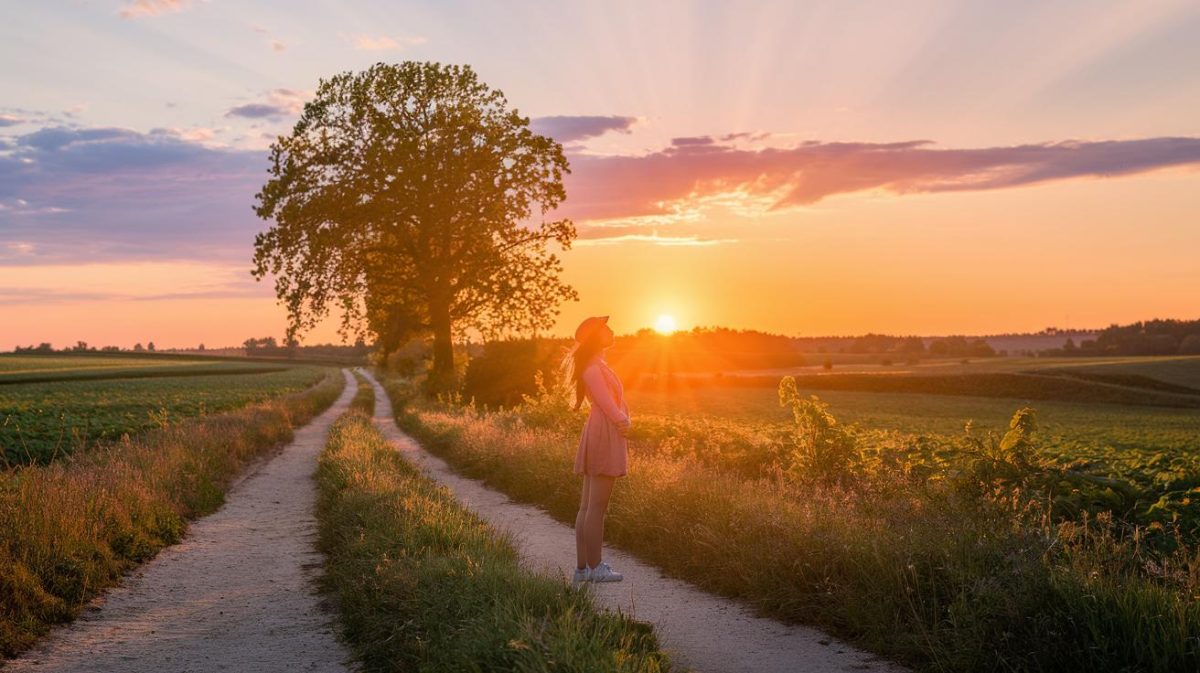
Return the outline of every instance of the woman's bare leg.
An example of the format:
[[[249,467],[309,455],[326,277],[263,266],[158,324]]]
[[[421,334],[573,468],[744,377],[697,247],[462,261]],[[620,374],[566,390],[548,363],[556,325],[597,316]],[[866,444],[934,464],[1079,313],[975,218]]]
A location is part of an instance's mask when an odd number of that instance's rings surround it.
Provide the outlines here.
[[[588,506],[589,492],[589,477],[584,474],[580,504],[575,523],[575,529],[577,548],[577,569],[583,569],[586,564],[586,552],[584,528]]]
[[[587,487],[587,508],[584,514],[584,537],[585,559],[588,567],[595,567],[601,562],[604,521],[612,489],[615,482],[615,477],[597,475],[588,475],[589,483]]]

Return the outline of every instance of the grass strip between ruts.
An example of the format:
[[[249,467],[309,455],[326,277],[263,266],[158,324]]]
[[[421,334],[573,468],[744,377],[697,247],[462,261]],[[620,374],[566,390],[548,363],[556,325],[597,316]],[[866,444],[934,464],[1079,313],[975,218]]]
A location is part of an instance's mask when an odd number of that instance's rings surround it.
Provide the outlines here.
[[[538,575],[520,567],[512,541],[454,500],[450,492],[420,473],[387,443],[365,414],[351,410],[335,423],[318,466],[320,547],[327,556],[323,585],[335,595],[345,638],[369,671],[448,671],[497,670],[524,671],[664,671],[670,668],[651,627],[620,614],[600,611],[585,591],[574,589],[560,579]]]

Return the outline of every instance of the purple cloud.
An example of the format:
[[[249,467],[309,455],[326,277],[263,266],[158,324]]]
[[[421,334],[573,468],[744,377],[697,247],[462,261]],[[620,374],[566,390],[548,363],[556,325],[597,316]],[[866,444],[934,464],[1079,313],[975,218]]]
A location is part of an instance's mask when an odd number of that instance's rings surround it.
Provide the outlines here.
[[[280,106],[276,105],[261,103],[252,103],[233,107],[226,113],[225,117],[237,116],[249,118],[259,118],[284,116],[288,112]]]
[[[255,194],[265,179],[268,160],[265,151],[209,148],[164,129],[144,134],[127,129],[51,127],[15,137],[8,149],[0,152],[0,238],[10,244],[0,249],[0,265],[23,265],[147,259],[205,259],[248,262],[254,234],[265,225],[251,211]]]
[[[671,139],[671,145],[676,147],[703,146],[715,144],[715,140],[710,136],[693,136],[691,137],[677,137]]]
[[[269,226],[253,214],[254,196],[268,177],[267,151],[208,147],[167,128],[144,133],[127,129],[54,126],[6,137],[0,148],[0,266],[106,261],[183,259],[244,264],[249,271],[254,235]],[[833,195],[878,188],[895,194],[995,189],[1066,179],[1130,175],[1173,166],[1200,164],[1200,138],[1179,137],[1085,142],[1076,141],[973,149],[939,149],[924,140],[890,143],[829,143],[810,141],[788,148],[742,149],[705,138],[685,140],[657,152],[639,156],[572,156],[563,213],[582,223],[581,240],[623,236],[628,240],[646,240],[646,227],[592,231],[587,221],[650,216],[634,224],[668,224],[678,205],[696,197],[733,192],[750,197],[760,212],[812,203]],[[707,239],[680,240],[685,244],[707,243]]]
[[[737,191],[769,201],[772,210],[815,203],[829,196],[871,189],[882,189],[896,194],[997,189],[1064,179],[1129,175],[1168,167],[1200,163],[1200,138],[1174,137],[1085,142],[1075,141],[973,149],[937,149],[927,140],[891,143],[807,142],[788,148],[742,149],[712,142],[712,138],[675,138],[669,148],[641,156],[574,156],[567,186],[568,199],[561,211],[579,221],[670,214],[670,205],[700,195]]]
[[[638,118],[622,116],[545,116],[531,119],[530,129],[539,134],[550,136],[562,144],[599,136],[612,131],[629,133]]]
[[[225,117],[240,117],[253,119],[272,118],[277,118],[300,114],[303,109],[304,101],[308,93],[284,88],[278,88],[264,93],[266,100],[257,102],[234,106],[226,112]]]

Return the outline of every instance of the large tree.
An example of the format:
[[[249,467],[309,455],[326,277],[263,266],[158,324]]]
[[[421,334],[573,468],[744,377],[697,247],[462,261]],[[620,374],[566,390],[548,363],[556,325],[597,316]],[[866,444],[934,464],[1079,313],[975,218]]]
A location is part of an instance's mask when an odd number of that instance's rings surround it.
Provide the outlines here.
[[[469,66],[406,62],[375,65],[364,71],[343,73],[321,82],[289,137],[280,136],[271,147],[271,178],[257,195],[256,214],[275,223],[256,237],[253,276],[275,275],[276,294],[289,311],[288,339],[316,325],[334,304],[343,310],[340,335],[371,333],[386,349],[420,333],[434,336],[434,374],[445,381],[453,376],[453,339],[472,328],[487,336],[549,328],[563,300],[577,298],[574,290],[559,280],[560,262],[548,247],[554,241],[567,250],[576,232],[570,220],[545,218],[565,197],[561,176],[570,169],[559,144],[528,129],[529,119],[508,108],[504,94],[483,84]]]

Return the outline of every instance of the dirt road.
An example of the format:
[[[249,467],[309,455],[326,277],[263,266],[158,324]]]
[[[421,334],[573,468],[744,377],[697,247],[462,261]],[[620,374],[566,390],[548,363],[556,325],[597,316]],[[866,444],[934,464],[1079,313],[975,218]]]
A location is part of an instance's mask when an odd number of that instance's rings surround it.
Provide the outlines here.
[[[347,409],[358,385],[347,369],[341,370],[347,381],[345,390],[330,408],[295,433],[294,440],[275,456],[261,462],[229,490],[225,505],[213,514],[192,523],[183,542],[166,549],[99,600],[76,621],[51,633],[39,646],[3,667],[5,672],[42,671],[92,673],[158,673],[230,671],[279,672],[340,672],[352,670],[347,650],[335,639],[332,613],[322,607],[313,582],[324,561],[315,548],[316,524],[312,511],[317,489],[312,477],[331,423]]]

